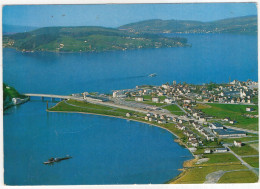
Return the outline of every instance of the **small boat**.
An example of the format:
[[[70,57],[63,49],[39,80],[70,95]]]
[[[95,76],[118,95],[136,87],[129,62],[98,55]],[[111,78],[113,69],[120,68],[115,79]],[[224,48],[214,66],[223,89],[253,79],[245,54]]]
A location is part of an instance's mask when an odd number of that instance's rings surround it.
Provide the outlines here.
[[[53,157],[48,160],[47,162],[43,162],[43,164],[52,164],[56,162],[61,162],[59,161],[66,160],[72,158],[71,156],[65,156],[67,157],[57,158],[53,158]]]
[[[158,75],[155,73],[151,73],[153,74],[148,75],[148,77],[154,77]]]

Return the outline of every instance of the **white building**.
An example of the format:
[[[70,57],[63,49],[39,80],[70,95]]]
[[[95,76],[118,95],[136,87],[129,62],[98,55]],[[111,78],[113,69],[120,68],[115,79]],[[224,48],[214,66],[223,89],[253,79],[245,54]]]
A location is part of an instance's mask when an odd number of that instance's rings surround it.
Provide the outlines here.
[[[160,101],[161,100],[157,97],[152,97],[152,102],[159,103]]]
[[[135,97],[135,101],[141,102],[145,100],[144,99],[143,97]]]
[[[18,98],[12,98],[12,101],[14,105],[16,105],[22,102],[22,99]]]

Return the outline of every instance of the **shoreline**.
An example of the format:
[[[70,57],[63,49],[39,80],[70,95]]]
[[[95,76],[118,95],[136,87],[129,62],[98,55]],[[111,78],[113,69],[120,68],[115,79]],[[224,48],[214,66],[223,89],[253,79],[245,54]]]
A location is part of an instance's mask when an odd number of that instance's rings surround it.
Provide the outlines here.
[[[193,157],[192,159],[187,160],[183,162],[182,167],[181,169],[178,169],[182,172],[176,176],[168,181],[167,181],[162,184],[175,184],[174,181],[176,181],[180,178],[186,174],[186,168],[189,166],[185,166],[187,163],[195,161],[196,159],[195,155],[194,155],[186,145],[178,141],[181,138],[174,133],[168,129],[164,127],[157,125],[149,123],[142,121],[137,120],[129,118],[122,117],[118,116],[108,115],[93,113],[83,112],[65,111],[56,111],[48,110],[49,109],[45,110],[48,112],[67,113],[86,114],[91,115],[103,116],[115,118],[122,119],[126,120],[133,121],[146,124],[152,126],[160,128],[165,130],[172,134],[172,135],[176,137],[173,141],[177,143],[184,148],[185,148],[190,152]],[[53,106],[53,107],[57,106],[60,102]],[[176,140],[177,138],[177,142]]]
[[[13,47],[3,47],[4,50],[4,48],[9,49],[13,49],[19,52],[26,53],[37,53],[44,52],[60,54],[66,54],[79,53],[77,54],[86,53],[96,53],[113,52],[122,52],[138,50],[150,49],[154,49],[171,48],[178,48],[185,47],[183,48],[190,47],[191,49],[192,45],[193,44],[186,43],[188,44],[174,46],[170,47],[162,47],[158,48],[154,47],[148,48],[137,48],[124,50],[120,49],[111,50],[95,51],[74,51],[76,52],[71,51],[65,52],[67,51],[59,51],[43,50],[33,50],[23,51],[17,48]]]

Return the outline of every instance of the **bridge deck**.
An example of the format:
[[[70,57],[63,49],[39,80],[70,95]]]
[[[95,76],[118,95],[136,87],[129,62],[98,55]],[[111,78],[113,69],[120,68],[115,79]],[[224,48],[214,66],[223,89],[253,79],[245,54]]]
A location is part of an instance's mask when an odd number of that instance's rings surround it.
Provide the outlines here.
[[[23,95],[27,96],[32,97],[44,97],[53,98],[68,99],[79,99],[79,97],[68,96],[64,95],[60,95],[46,94],[35,94],[34,94],[27,93]]]

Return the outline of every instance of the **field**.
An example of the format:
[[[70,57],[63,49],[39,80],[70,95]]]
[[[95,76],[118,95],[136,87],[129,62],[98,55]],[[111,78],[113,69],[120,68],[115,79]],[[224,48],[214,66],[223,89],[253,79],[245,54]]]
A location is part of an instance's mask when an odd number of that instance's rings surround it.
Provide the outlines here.
[[[230,170],[235,170],[246,169],[246,167],[242,165],[237,164],[233,165],[231,164],[227,164],[225,165],[221,165],[203,166],[195,166],[187,169],[184,175],[178,179],[172,182],[172,183],[176,184],[180,184],[197,183],[204,183],[206,180],[206,176],[210,173],[215,172],[221,170],[225,171]],[[229,182],[230,183],[235,182],[235,179],[233,182],[232,178]],[[246,179],[251,180],[251,178],[247,178],[246,176]]]
[[[259,168],[259,157],[245,157],[241,159],[243,159],[243,160],[247,162],[247,163],[253,167],[258,168]]]
[[[227,123],[226,125],[230,125],[236,127],[248,129],[253,130],[258,130],[258,118],[250,118],[243,116],[244,114],[257,115],[258,113],[258,106],[256,105],[251,105],[244,106],[246,105],[226,104],[208,104],[210,103],[206,104],[208,105],[198,104],[196,108],[199,109],[209,116],[212,116],[218,119],[223,119],[227,117],[228,117],[232,120],[238,121],[237,122],[237,123],[233,125]],[[255,109],[255,111],[253,112],[246,112],[246,107],[251,107]]]
[[[218,182],[221,183],[254,183],[258,181],[258,178],[253,172],[249,171],[235,171],[231,172],[227,172],[222,176]]]
[[[239,147],[231,147],[229,148],[237,154],[241,156],[250,155],[258,155],[259,153],[258,151],[247,144],[243,145],[245,146]]]
[[[203,157],[206,158],[210,158],[209,161],[203,163],[203,164],[207,164],[222,163],[236,163],[240,162],[233,154],[229,153],[217,153],[213,154],[204,154]]]
[[[238,138],[223,138],[222,141],[226,143],[233,143],[235,141],[239,141],[243,142],[250,141],[258,140],[260,139],[256,136],[252,137],[248,137]]]
[[[145,116],[143,115],[145,114],[137,113],[133,111],[122,109],[99,105],[83,102],[72,100],[68,100],[67,103],[63,101],[58,104],[58,105],[53,107],[48,110],[53,111],[63,111],[82,112],[91,113],[107,115],[115,116],[119,116],[126,117],[126,113],[130,113],[141,116]]]
[[[164,109],[166,109],[170,111],[172,113],[176,115],[184,115],[185,114],[177,105],[173,104],[174,105],[169,105],[164,107]]]

